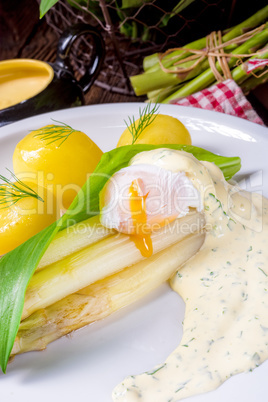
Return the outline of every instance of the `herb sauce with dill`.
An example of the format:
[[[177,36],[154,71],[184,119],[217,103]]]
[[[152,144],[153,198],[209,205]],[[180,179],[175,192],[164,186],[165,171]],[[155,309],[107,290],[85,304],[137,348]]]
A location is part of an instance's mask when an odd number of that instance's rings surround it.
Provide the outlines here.
[[[268,358],[268,250],[267,246],[268,226],[268,200],[257,194],[251,194],[237,190],[225,181],[217,167],[205,162],[202,164],[193,160],[191,165],[188,155],[185,168],[202,195],[207,224],[207,233],[204,245],[194,258],[184,265],[171,281],[171,287],[182,296],[186,304],[183,337],[179,346],[166,360],[164,368],[155,372],[153,376],[145,374],[128,377],[114,389],[113,398],[114,402],[149,402],[174,402],[201,393],[210,391],[216,388],[233,375],[246,371],[252,371]],[[158,150],[147,154],[139,155],[139,163],[160,163],[156,156],[163,156],[163,150]],[[173,171],[180,165],[181,170],[183,153],[176,151],[181,159],[177,163],[174,155],[166,159],[165,169]],[[205,166],[202,176],[197,170],[197,165]],[[230,230],[227,225],[231,220],[235,222]],[[165,159],[161,158],[161,167]]]

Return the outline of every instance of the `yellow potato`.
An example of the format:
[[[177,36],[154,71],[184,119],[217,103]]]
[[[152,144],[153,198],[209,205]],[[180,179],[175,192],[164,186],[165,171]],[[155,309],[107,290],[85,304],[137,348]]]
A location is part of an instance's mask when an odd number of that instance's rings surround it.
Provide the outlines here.
[[[23,193],[11,189],[5,185],[0,185],[1,196],[0,217],[0,255],[7,253],[55,221],[59,216],[59,211],[57,207],[55,198],[53,194],[45,189],[33,183],[27,182],[26,184],[42,198],[42,201],[29,195],[25,198],[20,198],[18,202],[14,203],[16,195],[20,197]],[[7,195],[7,191],[11,192],[13,196]],[[10,202],[4,202],[6,200]]]
[[[86,181],[88,177],[94,170],[102,155],[102,151],[99,148],[87,135],[82,132],[73,130],[70,126],[49,125],[31,132],[17,144],[13,157],[13,161],[14,173],[22,180],[30,180],[50,189],[56,197],[59,205],[61,209],[68,208],[76,195]]]
[[[167,115],[157,114],[152,123],[147,126],[141,133],[138,138],[135,142],[135,144],[152,144],[156,145],[163,144],[182,144],[191,145],[191,137],[188,131],[184,125],[176,118]],[[119,140],[117,147],[128,145],[132,144],[133,138],[128,128],[126,128]],[[135,127],[138,127],[139,122],[139,118],[135,123]],[[133,129],[133,124],[131,126]]]

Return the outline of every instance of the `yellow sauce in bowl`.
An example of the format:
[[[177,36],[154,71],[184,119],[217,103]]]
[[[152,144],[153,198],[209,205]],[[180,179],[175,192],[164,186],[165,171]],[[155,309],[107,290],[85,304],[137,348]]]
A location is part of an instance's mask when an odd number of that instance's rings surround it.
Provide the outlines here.
[[[34,96],[43,91],[49,84],[52,81],[54,74],[53,68],[47,63],[35,60],[25,59],[13,59],[0,62],[0,110],[4,109],[17,104]]]

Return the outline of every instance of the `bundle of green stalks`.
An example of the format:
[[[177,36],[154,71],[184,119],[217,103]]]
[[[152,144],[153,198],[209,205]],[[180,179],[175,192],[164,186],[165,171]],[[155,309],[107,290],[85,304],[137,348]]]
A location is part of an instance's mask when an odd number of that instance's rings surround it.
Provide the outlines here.
[[[98,217],[91,218],[83,222],[62,231],[55,237],[42,259],[28,286],[26,293],[22,319],[12,351],[12,355],[34,350],[43,350],[47,344],[68,333],[107,316],[141,298],[170,278],[179,268],[183,264],[197,252],[203,243],[205,235],[202,229],[206,223],[202,214],[192,211],[186,216],[152,233],[153,255],[148,258],[144,258],[129,236],[103,227],[100,223]]]
[[[130,77],[130,81],[137,96],[143,95],[147,95],[149,101],[154,102],[168,103],[178,98],[185,97],[208,87],[217,82],[207,58],[203,59],[191,69],[197,60],[182,61],[193,54],[187,49],[198,50],[202,50],[206,48],[207,38],[202,38],[178,49],[170,52],[161,57],[161,64],[160,61],[160,54],[154,54],[146,57],[143,62],[144,73]],[[226,59],[233,79],[239,84],[246,93],[268,80],[268,74],[261,75],[259,79],[247,73],[247,62],[250,58],[250,54],[258,52],[252,58],[268,59],[268,23],[264,23],[268,20],[268,6],[266,6],[248,19],[223,34],[222,39],[223,44],[235,39],[249,31],[257,28],[263,26],[261,30],[256,30],[251,37],[242,43],[238,39],[237,43],[232,43],[223,48],[223,52],[231,55]],[[218,71],[222,73],[220,63],[216,61],[215,66]],[[238,59],[241,64],[237,66]],[[178,69],[177,63],[181,62]],[[187,71],[183,69],[190,69]]]

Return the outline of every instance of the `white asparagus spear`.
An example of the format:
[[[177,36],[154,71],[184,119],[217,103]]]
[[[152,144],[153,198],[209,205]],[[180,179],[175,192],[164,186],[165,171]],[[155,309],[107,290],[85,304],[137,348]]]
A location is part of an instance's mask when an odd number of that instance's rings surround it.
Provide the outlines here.
[[[128,235],[119,233],[75,253],[49,266],[34,274],[28,286],[26,293],[22,319],[24,319],[30,315],[35,311],[46,307],[83,288],[97,281],[115,273],[144,259],[134,243]],[[176,220],[170,224],[155,232],[151,236],[154,253],[158,252],[181,240],[191,233],[201,229],[205,223],[203,215],[199,213],[193,212],[182,218]]]
[[[33,350],[42,350],[46,348],[47,344],[75,330],[95,321],[102,319],[116,311],[140,299],[166,281],[175,273],[177,269],[196,253],[202,245],[206,234],[198,233],[188,236],[169,247],[150,257],[113,275],[92,284],[76,293],[70,295],[44,309],[40,309],[21,322],[12,352],[13,355]]]

